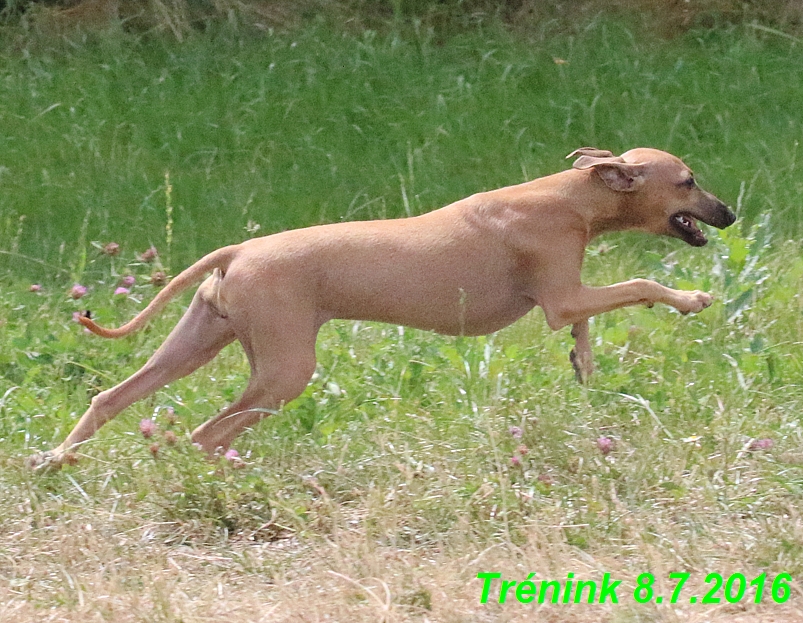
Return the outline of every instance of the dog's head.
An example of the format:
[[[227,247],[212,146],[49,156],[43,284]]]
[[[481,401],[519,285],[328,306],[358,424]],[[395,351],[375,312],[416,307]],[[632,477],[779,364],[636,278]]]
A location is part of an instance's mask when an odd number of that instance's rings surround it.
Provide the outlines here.
[[[611,190],[622,193],[633,193],[626,203],[631,227],[678,238],[693,246],[702,246],[707,243],[707,239],[697,224],[698,220],[709,225],[722,229],[732,224],[736,218],[732,211],[720,200],[698,186],[691,170],[679,158],[660,150],[645,148],[634,149],[616,157],[612,152],[591,148],[581,148],[570,154],[569,158],[576,157],[573,168],[583,170],[593,169]]]

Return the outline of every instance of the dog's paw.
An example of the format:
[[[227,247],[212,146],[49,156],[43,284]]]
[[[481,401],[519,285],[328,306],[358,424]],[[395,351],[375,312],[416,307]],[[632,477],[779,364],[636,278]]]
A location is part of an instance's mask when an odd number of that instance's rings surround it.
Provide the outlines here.
[[[26,466],[33,471],[42,472],[60,468],[60,463],[54,460],[54,454],[49,451],[47,452],[37,453],[28,457],[25,462]]]
[[[693,291],[689,292],[685,292],[683,298],[678,303],[676,307],[682,314],[697,313],[708,307],[713,303],[714,297],[706,292],[698,291]]]
[[[32,470],[41,473],[56,471],[60,470],[64,464],[73,465],[77,463],[78,459],[77,455],[73,452],[58,453],[51,451],[47,451],[32,455],[26,459],[26,466]]]
[[[584,385],[587,384],[589,379],[593,372],[594,368],[593,361],[589,353],[578,354],[576,349],[572,348],[569,355],[569,358],[574,370],[576,379],[579,383]]]

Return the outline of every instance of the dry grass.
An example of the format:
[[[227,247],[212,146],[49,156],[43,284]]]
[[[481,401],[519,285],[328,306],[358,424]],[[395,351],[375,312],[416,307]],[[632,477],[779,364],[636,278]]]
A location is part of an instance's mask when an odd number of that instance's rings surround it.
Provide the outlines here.
[[[227,22],[236,27],[241,25],[262,30],[277,26],[286,28],[299,25],[303,16],[312,10],[323,11],[326,4],[310,0],[268,2],[249,0],[215,0],[208,2],[191,2],[187,0],[67,0],[54,6],[46,5],[33,5],[25,16],[25,20],[33,31],[45,36],[64,35],[77,30],[88,31],[106,30],[122,27],[128,31],[165,34],[181,42],[193,31],[204,28],[214,21]]]
[[[47,35],[62,34],[74,29],[95,30],[115,27],[122,24],[127,30],[168,33],[181,42],[193,31],[214,21],[263,30],[273,27],[296,27],[312,16],[326,15],[335,23],[374,27],[394,19],[415,18],[436,29],[453,31],[473,22],[501,17],[503,21],[519,30],[540,32],[545,24],[573,30],[580,28],[598,14],[605,13],[640,22],[662,36],[675,36],[694,27],[710,28],[727,24],[756,22],[798,33],[803,23],[803,4],[798,0],[627,0],[581,0],[570,2],[558,0],[509,0],[501,3],[488,0],[449,0],[445,1],[403,0],[380,2],[373,0],[340,0],[334,3],[323,0],[210,0],[201,2],[188,0],[64,0],[54,7],[35,5],[29,20],[35,29]]]
[[[436,547],[399,548],[379,545],[366,533],[365,520],[377,511],[364,507],[337,526],[328,537],[294,537],[263,543],[232,539],[206,544],[180,543],[180,525],[151,522],[131,509],[110,513],[107,506],[85,509],[59,509],[60,521],[47,521],[47,504],[36,513],[18,506],[19,516],[5,526],[1,543],[0,620],[20,623],[112,621],[119,623],[150,621],[194,623],[213,620],[291,622],[337,621],[359,623],[418,621],[454,623],[541,621],[553,623],[576,621],[591,622],[653,621],[658,622],[799,622],[803,617],[797,585],[795,597],[782,606],[771,602],[708,606],[638,606],[631,598],[635,575],[649,568],[659,579],[683,564],[693,574],[687,589],[701,595],[701,578],[706,571],[757,573],[740,562],[757,526],[735,520],[717,528],[719,543],[731,543],[725,548],[685,542],[670,523],[656,526],[656,515],[627,518],[628,530],[635,533],[649,524],[667,537],[664,543],[650,543],[636,537],[639,552],[632,552],[624,564],[617,543],[593,555],[566,545],[562,531],[545,517],[531,524],[526,541],[518,545],[502,540],[489,547],[468,541]],[[540,577],[563,578],[570,568],[581,578],[599,578],[605,571],[624,580],[618,605],[566,605],[480,604],[478,571],[501,571],[506,578],[521,579],[535,569]],[[803,537],[803,527],[798,517],[785,525]]]

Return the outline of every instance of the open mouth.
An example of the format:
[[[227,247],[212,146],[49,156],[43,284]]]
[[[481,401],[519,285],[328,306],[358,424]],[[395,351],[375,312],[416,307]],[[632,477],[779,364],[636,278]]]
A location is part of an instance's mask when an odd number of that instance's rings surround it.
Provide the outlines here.
[[[703,246],[708,242],[701,229],[698,227],[696,219],[687,213],[678,213],[670,216],[670,222],[674,229],[679,233],[681,238],[689,244],[693,246]]]

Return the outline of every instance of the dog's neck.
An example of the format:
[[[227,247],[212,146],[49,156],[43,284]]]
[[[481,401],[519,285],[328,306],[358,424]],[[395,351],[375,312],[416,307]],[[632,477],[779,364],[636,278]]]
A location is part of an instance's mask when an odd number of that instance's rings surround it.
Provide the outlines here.
[[[638,229],[644,224],[644,220],[634,202],[635,198],[631,193],[617,192],[607,188],[602,180],[598,178],[594,172],[582,172],[591,178],[591,184],[578,185],[573,193],[575,197],[579,194],[587,195],[583,201],[576,202],[577,209],[582,215],[586,223],[590,240],[606,233]]]
[[[639,229],[642,223],[641,219],[637,218],[636,213],[626,211],[613,211],[600,214],[598,211],[593,216],[589,223],[589,232],[590,240],[603,234],[612,232]]]

